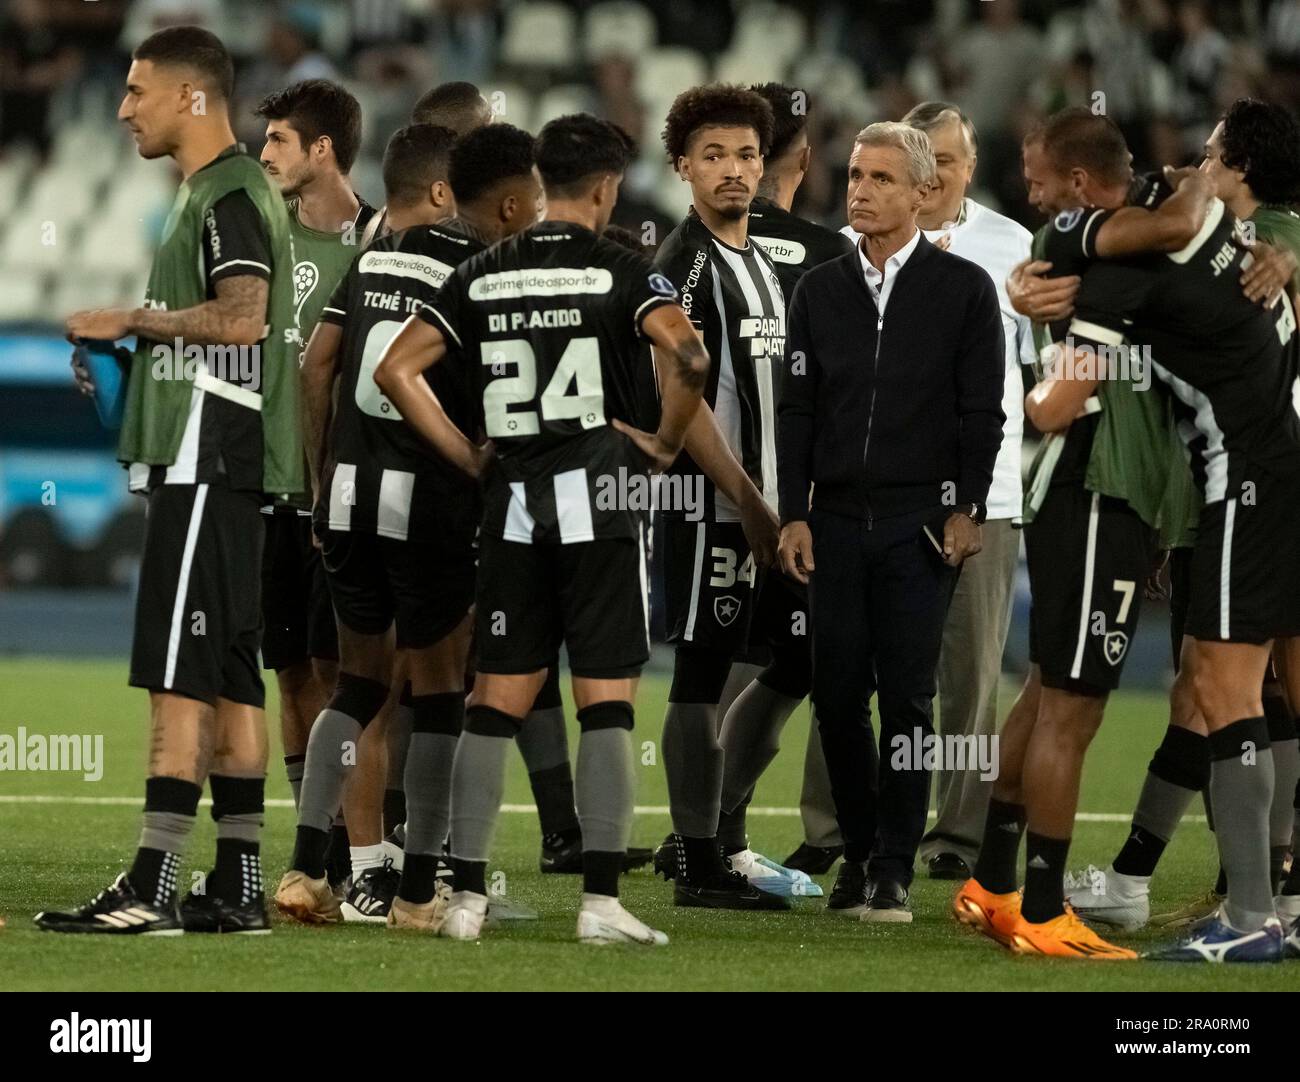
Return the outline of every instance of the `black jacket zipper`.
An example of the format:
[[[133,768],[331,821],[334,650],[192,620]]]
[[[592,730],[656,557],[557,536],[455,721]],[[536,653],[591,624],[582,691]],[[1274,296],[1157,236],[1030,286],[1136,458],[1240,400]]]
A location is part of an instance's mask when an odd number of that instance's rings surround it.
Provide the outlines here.
[[[863,453],[864,474],[869,471],[868,460],[870,439],[877,389],[878,364],[883,326],[883,312],[878,311],[877,336],[873,360],[873,383]],[[869,496],[865,497],[867,516],[867,526],[868,530],[872,529],[873,522]],[[864,477],[864,485],[867,483]]]

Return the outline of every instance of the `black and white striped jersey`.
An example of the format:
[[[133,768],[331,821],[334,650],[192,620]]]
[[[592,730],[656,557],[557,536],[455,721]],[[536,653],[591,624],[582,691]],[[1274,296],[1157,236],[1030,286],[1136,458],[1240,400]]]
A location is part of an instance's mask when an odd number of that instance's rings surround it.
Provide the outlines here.
[[[775,397],[776,373],[783,362],[785,338],[785,302],[779,279],[769,254],[751,238],[744,250],[733,247],[715,237],[693,211],[664,241],[659,250],[655,265],[678,287],[683,308],[703,339],[712,361],[705,396],[733,453],[771,507],[777,507]],[[704,477],[705,516],[714,521],[739,521],[738,510]],[[672,468],[673,473],[695,475],[702,472],[684,451]]]
[[[639,537],[644,509],[628,498],[624,480],[647,469],[643,454],[608,422],[615,417],[630,422],[635,416],[634,365],[644,363],[642,323],[651,310],[677,301],[676,289],[644,257],[571,222],[545,221],[476,255],[456,269],[438,295],[420,315],[463,352],[483,430],[496,446],[496,461],[484,479],[484,531],[507,540],[526,543],[576,543],[600,538]]]
[[[482,243],[446,226],[417,226],[379,238],[356,259],[322,311],[321,320],[343,327],[336,403],[328,436],[317,520],[333,530],[367,532],[398,540],[458,542],[472,538],[478,515],[477,487],[470,478],[438,457],[402,417],[373,380],[381,353],[408,317],[434,298],[457,264],[483,249]],[[425,376],[451,419],[464,430],[472,433],[475,413],[469,393],[464,361],[455,349]]]

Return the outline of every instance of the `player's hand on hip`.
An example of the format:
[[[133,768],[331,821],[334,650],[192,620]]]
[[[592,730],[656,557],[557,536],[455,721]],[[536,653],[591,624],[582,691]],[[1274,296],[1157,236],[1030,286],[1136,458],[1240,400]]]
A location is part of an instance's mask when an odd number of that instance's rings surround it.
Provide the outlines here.
[[[1256,241],[1246,246],[1253,258],[1246,261],[1241,276],[1242,291],[1248,299],[1269,308],[1275,304],[1282,291],[1289,288],[1297,269],[1297,259],[1290,250],[1277,248],[1262,241]]]
[[[129,335],[128,322],[129,313],[122,309],[103,308],[77,312],[67,318],[66,325],[68,336],[74,340],[92,340],[115,341]]]
[[[669,446],[656,434],[643,431],[616,418],[611,421],[614,428],[629,438],[650,461],[650,474],[661,473],[670,467],[677,457],[680,450]]]
[[[779,518],[756,491],[739,506],[742,529],[756,565],[762,568],[771,567],[777,563],[780,532]]]
[[[982,547],[980,526],[966,514],[957,512],[949,515],[945,523],[943,540],[944,562],[952,567],[959,567],[966,558],[980,552]]]
[[[807,584],[811,575],[815,570],[811,532],[807,521],[795,521],[786,524],[780,531],[779,549],[780,563],[783,572],[789,577],[803,584]]]
[[[1035,322],[1046,323],[1067,318],[1073,314],[1075,300],[1081,280],[1079,276],[1046,277],[1053,265],[1050,261],[1024,260],[1014,267],[1006,282],[1008,297],[1014,310]]]

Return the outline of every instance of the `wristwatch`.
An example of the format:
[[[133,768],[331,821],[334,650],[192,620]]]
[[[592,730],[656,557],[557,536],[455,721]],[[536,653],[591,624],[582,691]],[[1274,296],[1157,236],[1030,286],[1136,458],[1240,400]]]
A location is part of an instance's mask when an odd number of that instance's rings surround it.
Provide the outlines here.
[[[954,512],[965,515],[971,519],[977,526],[982,526],[986,520],[987,506],[981,503],[974,502],[969,504],[959,505]]]

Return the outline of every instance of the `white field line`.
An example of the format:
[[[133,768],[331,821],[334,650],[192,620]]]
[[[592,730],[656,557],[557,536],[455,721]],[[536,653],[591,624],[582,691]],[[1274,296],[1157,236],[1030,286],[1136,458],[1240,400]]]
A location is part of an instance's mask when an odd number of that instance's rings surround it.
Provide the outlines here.
[[[0,804],[119,806],[142,807],[143,797],[34,795],[0,795]],[[1131,813],[1105,813],[1081,812],[1076,815],[1076,821],[1098,823],[1127,823],[1131,821]],[[774,817],[797,817],[800,813],[798,807],[764,806],[752,806],[748,808],[748,815]],[[665,805],[637,805],[634,810],[639,815],[669,815],[669,808]],[[537,814],[534,804],[503,804],[501,810],[506,813],[521,814]],[[264,801],[267,808],[293,809],[293,800],[277,798]],[[1186,821],[1204,823],[1207,818],[1203,815],[1184,815]],[[212,801],[205,799],[200,804],[208,807]],[[935,818],[933,810],[928,816]]]

